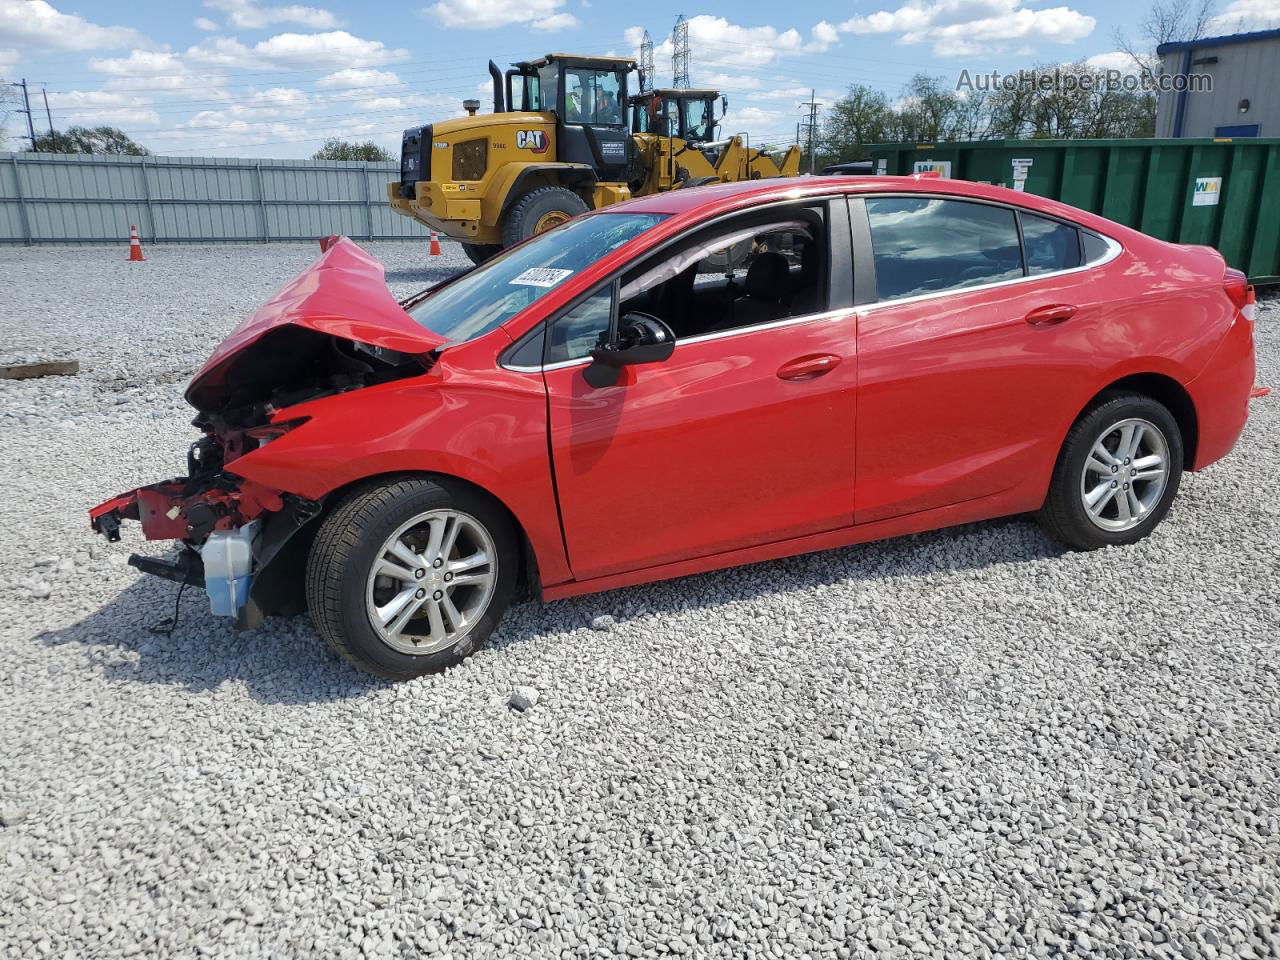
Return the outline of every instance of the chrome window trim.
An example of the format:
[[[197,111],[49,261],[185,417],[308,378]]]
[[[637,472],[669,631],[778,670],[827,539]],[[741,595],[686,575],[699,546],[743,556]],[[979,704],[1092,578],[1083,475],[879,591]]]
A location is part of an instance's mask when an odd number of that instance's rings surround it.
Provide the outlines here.
[[[843,308],[781,319],[764,323],[714,332],[677,340],[675,346],[676,350],[685,345],[714,341],[750,333],[783,328],[802,324],[852,316],[860,312],[861,308],[849,306]],[[516,372],[527,373],[537,373],[588,365],[592,362],[590,357],[586,357],[555,362],[538,367],[499,364],[505,369]]]
[[[760,324],[706,334],[676,341],[676,349],[685,344],[705,342],[748,333],[874,311],[880,309],[1024,283],[1074,274],[1102,267],[1114,261],[1125,249],[1120,242],[1101,231],[1055,215],[1027,209],[1028,213],[1047,219],[1056,220],[1082,231],[1087,231],[1101,237],[1107,245],[1107,253],[1102,257],[1076,267],[964,287],[952,288],[914,296],[868,303]],[[863,199],[874,197],[900,197],[957,200],[961,202],[980,203],[1002,207],[1016,213],[1027,208],[1001,201],[944,194],[930,194],[914,192],[851,192],[835,195]],[[498,363],[503,369],[523,373],[539,373],[588,365],[592,358],[586,357],[539,366],[518,366]],[[832,198],[823,195],[804,199],[826,202]],[[776,203],[795,203],[793,198],[760,206],[772,206]],[[699,227],[710,226],[726,217],[721,217]],[[744,211],[733,211],[730,216]]]

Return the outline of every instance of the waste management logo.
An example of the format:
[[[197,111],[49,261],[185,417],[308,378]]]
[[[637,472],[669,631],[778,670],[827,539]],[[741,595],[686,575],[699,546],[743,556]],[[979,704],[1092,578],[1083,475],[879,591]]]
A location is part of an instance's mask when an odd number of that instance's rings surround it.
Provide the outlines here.
[[[1222,186],[1222,177],[1201,177],[1196,178],[1193,193],[1192,206],[1201,206],[1218,205]]]

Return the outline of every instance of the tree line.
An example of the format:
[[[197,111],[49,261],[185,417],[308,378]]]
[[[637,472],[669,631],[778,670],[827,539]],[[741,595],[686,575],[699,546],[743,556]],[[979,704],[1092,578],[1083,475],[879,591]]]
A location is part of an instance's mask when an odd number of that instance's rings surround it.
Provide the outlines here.
[[[1142,89],[1112,89],[1104,70],[1081,62],[1064,65],[1041,65],[1028,74],[1052,77],[1054,82],[981,83],[982,78],[964,78],[958,89],[937,76],[916,73],[896,98],[862,83],[849,86],[848,93],[833,105],[822,124],[818,147],[818,164],[866,159],[866,145],[895,142],[927,142],[996,139],[1125,138],[1153,136],[1155,125],[1157,96]]]

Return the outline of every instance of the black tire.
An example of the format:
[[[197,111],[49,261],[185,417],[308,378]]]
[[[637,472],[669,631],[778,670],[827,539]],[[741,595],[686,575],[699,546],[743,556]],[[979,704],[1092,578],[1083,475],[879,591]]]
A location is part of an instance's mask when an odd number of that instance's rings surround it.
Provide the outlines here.
[[[472,244],[463,242],[461,245],[466,256],[470,259],[472,263],[478,265],[499,253],[503,249],[501,245],[495,244]]]
[[[1047,533],[1072,548],[1086,550],[1134,543],[1150,534],[1167,514],[1178,489],[1183,469],[1184,447],[1181,431],[1175,419],[1166,407],[1148,396],[1131,392],[1107,393],[1080,417],[1067,435],[1055,466],[1047,498],[1036,518]],[[1105,529],[1089,517],[1084,500],[1085,468],[1096,443],[1110,435],[1114,440],[1113,428],[1127,420],[1141,420],[1157,429],[1165,445],[1166,472],[1163,487],[1137,523],[1125,529]],[[1138,469],[1127,459],[1120,458],[1113,466],[1116,479],[1111,482],[1119,497],[1131,487],[1125,485],[1125,471]],[[1132,488],[1137,492],[1140,485],[1135,481]]]
[[[567,219],[587,211],[589,207],[579,196],[566,188],[558,186],[544,186],[531,191],[515,201],[505,215],[502,226],[503,245],[508,247],[521,242],[534,234],[547,219],[560,215]]]
[[[516,537],[510,519],[501,508],[467,488],[443,478],[407,477],[360,487],[342,500],[323,522],[308,556],[306,575],[307,604],[318,632],[338,655],[366,672],[391,680],[406,680],[446,668],[459,662],[485,642],[507,610],[515,590],[517,567]],[[423,512],[440,509],[462,511],[483,525],[496,547],[496,580],[491,598],[480,616],[451,646],[434,653],[413,655],[394,650],[374,629],[366,603],[370,572],[383,544],[401,526]]]

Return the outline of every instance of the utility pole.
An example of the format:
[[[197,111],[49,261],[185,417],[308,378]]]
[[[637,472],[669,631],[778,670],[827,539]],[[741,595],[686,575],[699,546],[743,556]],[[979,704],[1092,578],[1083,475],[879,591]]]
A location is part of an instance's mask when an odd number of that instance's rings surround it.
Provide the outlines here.
[[[48,123],[51,142],[53,137],[54,132],[46,89],[42,86],[42,94],[46,111],[46,115]]]
[[[811,89],[811,99],[799,105],[808,108],[808,115],[799,126],[805,130],[809,156],[808,171],[812,176],[814,172],[815,162],[815,144],[817,125],[817,110],[822,104],[816,101],[816,90]],[[799,138],[799,128],[797,139]]]
[[[10,84],[16,87],[21,87],[23,95],[24,109],[20,111],[26,114],[30,141],[33,153],[36,151],[36,142],[29,100],[27,83],[24,77],[20,82],[13,82]]]

